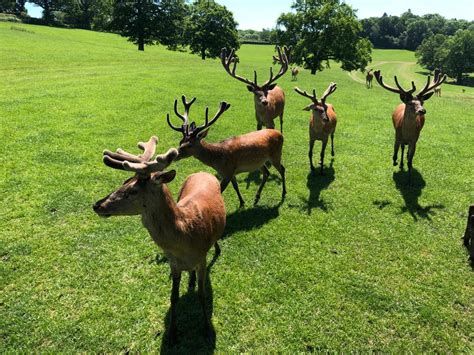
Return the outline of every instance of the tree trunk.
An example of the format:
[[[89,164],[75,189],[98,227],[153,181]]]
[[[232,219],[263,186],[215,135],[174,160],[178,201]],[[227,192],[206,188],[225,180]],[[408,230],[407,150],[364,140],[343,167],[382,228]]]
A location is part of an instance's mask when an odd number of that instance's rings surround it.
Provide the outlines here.
[[[144,42],[143,38],[139,38],[138,41],[138,50],[140,51],[144,51]]]
[[[463,77],[462,73],[458,73],[456,77],[456,82],[458,85],[462,84],[463,78]]]
[[[202,60],[205,60],[206,56],[205,53],[205,49],[201,49],[201,56]]]
[[[311,75],[315,75],[317,70],[315,67],[311,67]]]

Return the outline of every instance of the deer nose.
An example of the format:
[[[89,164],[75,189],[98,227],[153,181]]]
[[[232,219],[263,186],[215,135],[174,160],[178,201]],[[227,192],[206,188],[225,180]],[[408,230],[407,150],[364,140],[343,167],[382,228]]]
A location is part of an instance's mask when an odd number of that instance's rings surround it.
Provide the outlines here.
[[[417,113],[420,114],[426,114],[426,109],[422,108],[421,108],[419,109],[418,109]]]
[[[94,211],[97,211],[100,207],[100,201],[95,203],[94,203],[92,207]]]

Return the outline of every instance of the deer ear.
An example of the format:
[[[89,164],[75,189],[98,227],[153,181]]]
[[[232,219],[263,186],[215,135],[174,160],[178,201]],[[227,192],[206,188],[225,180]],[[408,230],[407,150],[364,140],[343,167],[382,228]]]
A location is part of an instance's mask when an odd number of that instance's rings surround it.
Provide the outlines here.
[[[434,93],[435,92],[430,92],[428,93],[424,95],[423,94],[422,100],[425,101],[431,98]]]
[[[403,103],[407,103],[408,101],[412,100],[412,99],[411,95],[406,95],[402,93],[400,93],[400,98]]]
[[[203,138],[207,137],[207,135],[209,131],[210,128],[208,128],[203,131],[200,132],[195,136],[199,139],[203,139]]]
[[[310,104],[302,109],[305,111],[311,111],[313,107],[313,103]]]
[[[159,172],[154,175],[153,175],[152,179],[155,184],[162,184],[171,182],[175,178],[176,174],[176,172],[175,170],[171,170],[167,172]]]
[[[249,85],[247,85],[247,88],[249,92],[253,92],[253,86]]]

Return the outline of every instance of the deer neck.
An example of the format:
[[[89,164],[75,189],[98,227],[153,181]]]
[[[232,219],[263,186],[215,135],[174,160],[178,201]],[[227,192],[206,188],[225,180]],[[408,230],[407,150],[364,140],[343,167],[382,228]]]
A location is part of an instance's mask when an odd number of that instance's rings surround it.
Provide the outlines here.
[[[155,242],[164,249],[168,249],[173,243],[175,238],[180,217],[179,210],[169,190],[165,184],[163,184],[147,194],[144,204],[144,211],[142,214],[142,222],[149,232]]]
[[[223,150],[218,143],[214,144],[208,143],[202,140],[197,148],[196,148],[194,156],[196,158],[206,165],[212,167],[217,171],[219,164],[222,159],[223,155]]]

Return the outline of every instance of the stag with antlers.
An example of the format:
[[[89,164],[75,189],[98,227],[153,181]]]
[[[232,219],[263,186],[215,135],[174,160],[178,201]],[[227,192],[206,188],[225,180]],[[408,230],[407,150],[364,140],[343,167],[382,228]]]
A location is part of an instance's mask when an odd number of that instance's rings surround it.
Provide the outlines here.
[[[416,88],[413,80],[411,83],[411,89],[406,90],[401,87],[396,76],[393,77],[397,88],[392,87],[384,83],[380,70],[374,72],[376,80],[382,87],[391,92],[398,94],[402,102],[395,109],[392,115],[392,119],[395,131],[395,138],[393,160],[393,166],[398,165],[397,161],[398,151],[401,145],[401,153],[400,170],[404,165],[403,160],[405,145],[408,145],[407,159],[408,161],[409,177],[410,176],[417,142],[421,131],[424,125],[426,111],[423,105],[433,94],[433,90],[439,86],[446,80],[447,76],[441,74],[440,70],[435,71],[434,79],[433,83],[428,75],[427,82],[422,90],[415,94]]]
[[[235,175],[244,172],[250,172],[260,169],[263,174],[262,180],[256,195],[254,204],[258,203],[263,188],[270,174],[265,162],[270,161],[280,174],[283,187],[282,200],[286,195],[285,174],[285,169],[281,163],[281,159],[283,143],[283,137],[281,133],[273,129],[266,129],[238,136],[232,137],[218,143],[211,144],[203,140],[207,135],[210,127],[231,105],[221,101],[220,107],[215,116],[209,121],[207,107],[205,115],[205,123],[200,126],[196,126],[195,122],[189,123],[189,110],[196,98],[188,102],[183,94],[182,99],[185,110],[184,114],[179,113],[177,108],[178,100],[174,102],[174,112],[182,121],[182,126],[175,126],[171,123],[169,113],[167,117],[167,122],[172,129],[183,134],[180,142],[178,159],[183,159],[192,156],[216,170],[221,177],[221,192],[224,192],[230,181],[237,194],[241,208],[244,204]]]
[[[279,72],[274,76],[272,68],[270,66],[270,78],[262,85],[258,85],[257,80],[257,74],[254,70],[254,80],[252,81],[236,74],[237,62],[234,60],[235,56],[235,51],[233,48],[227,56],[227,51],[224,47],[221,54],[221,62],[227,73],[234,78],[246,84],[248,90],[254,94],[254,100],[257,125],[257,130],[261,130],[264,125],[267,128],[275,128],[274,120],[278,115],[280,119],[280,131],[283,132],[283,118],[285,102],[285,95],[282,89],[276,85],[276,81],[285,74],[288,69],[288,63],[289,49],[285,47],[283,53],[279,46],[277,47],[278,53],[278,62],[281,66]]]
[[[322,96],[320,100],[317,99],[315,90],[313,89],[312,95],[308,94],[307,92],[295,87],[295,91],[299,94],[311,100],[313,102],[303,109],[303,110],[312,112],[309,123],[309,154],[308,152],[311,170],[315,170],[313,163],[313,149],[315,141],[318,140],[322,141],[322,147],[320,155],[320,172],[323,176],[323,173],[325,151],[329,136],[331,137],[331,155],[334,156],[334,136],[337,120],[333,105],[325,102],[328,96],[335,92],[337,87],[336,83],[331,83]]]
[[[120,188],[94,204],[93,209],[99,216],[106,217],[120,215],[141,215],[143,224],[157,245],[162,248],[170,264],[172,277],[171,312],[169,335],[171,342],[176,342],[176,305],[179,298],[179,288],[182,272],[187,270],[190,274],[189,288],[194,289],[197,272],[198,287],[198,295],[205,318],[205,327],[206,335],[212,335],[212,326],[205,303],[206,257],[208,250],[215,244],[217,254],[219,250],[217,242],[224,230],[226,218],[224,203],[220,191],[219,183],[213,175],[201,172],[189,176],[185,181],[179,194],[178,203],[174,202],[173,198],[166,184],[172,181],[176,174],[176,170],[163,171],[178,155],[177,149],[171,149],[165,154],[159,155],[152,160],[157,142],[157,137],[151,137],[149,141],[138,145],[145,152],[140,155],[130,154],[120,149],[116,152],[104,151],[103,163],[112,168],[134,172],[134,176],[126,180]]]

